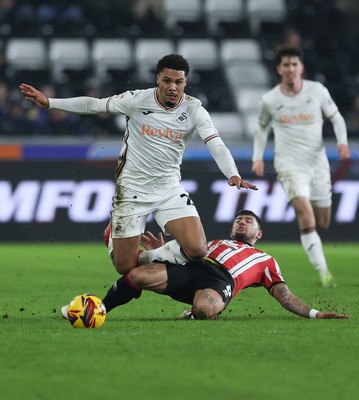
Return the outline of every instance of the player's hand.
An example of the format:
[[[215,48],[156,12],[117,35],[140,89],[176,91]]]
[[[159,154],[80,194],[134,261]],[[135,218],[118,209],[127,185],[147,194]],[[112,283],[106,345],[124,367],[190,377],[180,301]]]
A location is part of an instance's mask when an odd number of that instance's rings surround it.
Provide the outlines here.
[[[23,83],[19,86],[21,92],[25,95],[25,98],[38,106],[45,109],[49,108],[49,101],[47,97],[41,92],[36,89],[33,86]]]
[[[243,188],[255,190],[258,190],[257,186],[254,185],[243,180],[239,177],[237,176],[233,176],[228,180],[228,184],[231,186],[236,186],[238,189]]]
[[[349,145],[339,144],[337,148],[339,156],[341,160],[346,160],[350,159],[350,150],[348,146]]]
[[[253,162],[252,167],[252,172],[253,172],[258,176],[263,177],[265,173],[265,169],[264,162],[263,160],[257,160]]]
[[[142,234],[140,240],[140,244],[147,250],[152,250],[160,247],[164,245],[164,241],[163,236],[161,232],[158,234],[158,238],[157,238],[149,231],[147,231],[146,234]]]
[[[350,317],[348,316],[343,314],[339,314],[332,312],[318,312],[316,315],[316,319],[347,319]]]

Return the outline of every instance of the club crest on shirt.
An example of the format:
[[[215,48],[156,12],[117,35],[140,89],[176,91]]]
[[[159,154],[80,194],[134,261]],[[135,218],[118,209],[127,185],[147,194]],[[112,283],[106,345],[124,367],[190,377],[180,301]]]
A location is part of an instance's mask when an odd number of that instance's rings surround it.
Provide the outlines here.
[[[185,112],[181,112],[183,113],[175,120],[180,123],[185,123],[188,119],[188,118]]]

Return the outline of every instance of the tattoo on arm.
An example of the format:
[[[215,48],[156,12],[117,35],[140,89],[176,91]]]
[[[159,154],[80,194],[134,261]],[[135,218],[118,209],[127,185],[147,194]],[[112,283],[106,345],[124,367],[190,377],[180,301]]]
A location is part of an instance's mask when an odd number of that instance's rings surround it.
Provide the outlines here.
[[[203,295],[203,299],[204,298],[208,301],[211,306],[216,306],[218,304],[218,300],[216,299],[212,296],[207,293],[204,293]]]
[[[293,313],[303,317],[308,317],[311,307],[306,304],[300,299],[290,292],[290,291],[286,285],[279,284],[275,291],[274,291],[273,295],[281,304],[284,308]]]
[[[156,271],[152,264],[148,264],[150,265],[145,266],[145,270],[148,275],[155,275],[156,273]]]

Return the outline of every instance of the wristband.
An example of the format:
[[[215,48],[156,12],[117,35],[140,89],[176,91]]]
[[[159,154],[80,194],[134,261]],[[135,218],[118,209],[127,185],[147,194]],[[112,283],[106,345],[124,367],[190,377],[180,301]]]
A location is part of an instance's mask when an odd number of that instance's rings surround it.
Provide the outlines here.
[[[319,311],[315,309],[311,309],[309,312],[309,318],[312,319],[316,319],[317,312],[318,314],[319,312]]]

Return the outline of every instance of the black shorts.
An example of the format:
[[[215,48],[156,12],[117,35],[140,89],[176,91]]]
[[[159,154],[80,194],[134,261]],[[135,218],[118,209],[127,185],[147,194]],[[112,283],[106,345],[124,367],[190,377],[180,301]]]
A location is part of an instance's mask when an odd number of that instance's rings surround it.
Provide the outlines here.
[[[200,260],[192,261],[184,265],[174,264],[167,262],[166,263],[168,278],[168,284],[166,290],[161,294],[165,294],[178,301],[189,304],[193,304],[194,295],[197,290],[206,289],[212,289],[218,292],[222,297],[224,302],[227,304],[231,301],[234,285],[233,279],[228,271],[224,267],[215,265],[208,261],[202,259]]]

